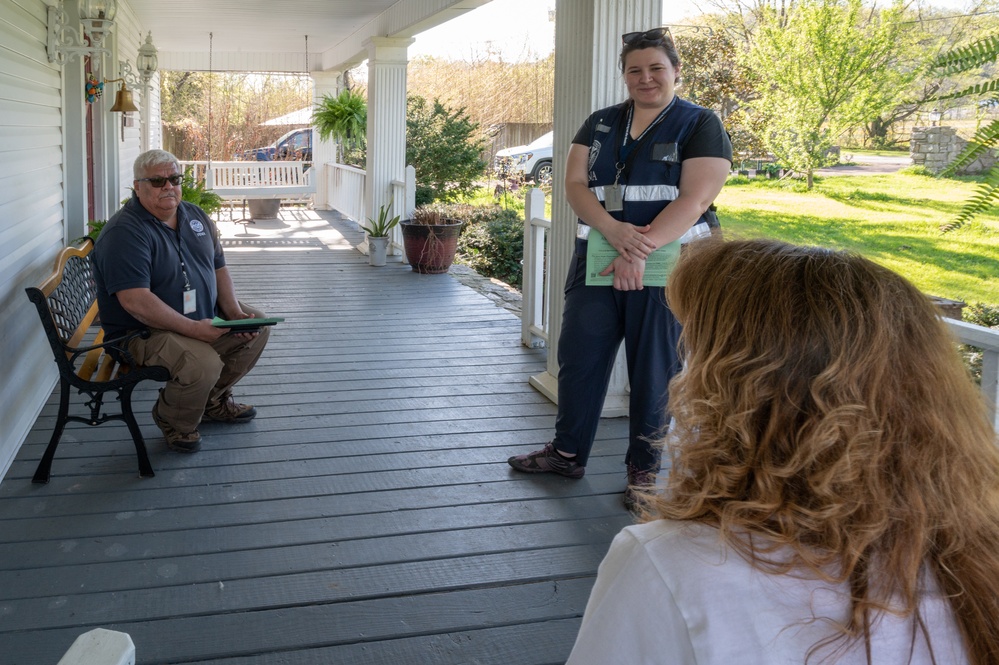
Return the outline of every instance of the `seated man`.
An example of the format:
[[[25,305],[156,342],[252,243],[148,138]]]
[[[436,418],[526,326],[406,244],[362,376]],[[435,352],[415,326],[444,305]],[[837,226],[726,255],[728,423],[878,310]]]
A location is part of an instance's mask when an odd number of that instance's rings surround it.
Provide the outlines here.
[[[166,366],[172,375],[153,408],[153,419],[163,432],[169,450],[190,453],[200,450],[199,423],[209,421],[233,423],[249,422],[256,414],[254,407],[234,401],[230,389],[254,366],[266,344],[269,329],[251,333],[237,333],[210,324],[214,315],[230,321],[264,316],[261,312],[238,302],[215,224],[201,208],[181,200],[182,171],[176,157],[167,151],[151,150],[139,155],[134,164],[134,196],[107,223],[92,250],[102,327],[108,336],[148,327],[152,334],[146,339],[134,338],[127,349],[138,364]]]

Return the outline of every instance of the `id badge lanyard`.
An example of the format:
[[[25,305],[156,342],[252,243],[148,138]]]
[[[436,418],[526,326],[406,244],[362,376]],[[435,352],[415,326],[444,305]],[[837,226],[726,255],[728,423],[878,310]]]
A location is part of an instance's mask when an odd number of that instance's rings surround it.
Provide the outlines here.
[[[183,312],[185,315],[193,313],[197,310],[197,300],[196,291],[191,284],[186,269],[186,265],[183,257],[180,231],[181,227],[178,219],[178,227],[176,233],[177,250],[184,282],[183,293]]]
[[[615,164],[616,171],[614,183],[605,189],[605,209],[609,212],[623,212],[624,194],[625,186],[621,184],[621,176],[624,175],[626,179],[635,155],[640,147],[648,137],[652,129],[663,121],[677,100],[675,96],[670,102],[635,140],[629,142],[634,110],[634,104],[629,105],[626,124],[623,137],[618,149],[618,159]]]

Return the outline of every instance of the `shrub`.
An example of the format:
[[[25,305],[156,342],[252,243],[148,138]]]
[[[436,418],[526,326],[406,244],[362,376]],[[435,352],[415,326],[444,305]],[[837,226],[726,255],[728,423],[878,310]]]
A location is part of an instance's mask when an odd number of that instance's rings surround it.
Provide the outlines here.
[[[901,169],[897,172],[901,174],[920,176],[933,177],[935,175],[924,166],[920,165],[913,165]]]
[[[962,318],[967,322],[994,329],[999,329],[999,304],[974,303],[964,309]],[[977,384],[981,385],[983,355],[982,350],[976,347],[968,345],[960,345],[960,352],[969,371]]]
[[[196,181],[193,175],[193,168],[189,166],[185,169],[184,180],[182,186],[182,200],[197,205],[202,208],[206,214],[210,216],[218,212],[224,206],[224,200],[217,194],[213,191],[206,189],[206,185],[204,181]]]
[[[470,120],[464,109],[452,110],[435,99],[431,104],[419,96],[409,96],[407,103],[407,130],[406,163],[414,165],[417,171],[416,196],[417,205],[433,202],[453,202],[473,192],[477,181],[485,174],[487,163],[480,156],[486,145],[485,140],[478,137],[478,125]]]
[[[82,243],[88,239],[88,238],[95,242],[106,224],[108,220],[96,220],[90,219],[87,224],[87,234],[73,240],[72,244],[76,245]]]
[[[518,289],[522,287],[523,232],[523,219],[516,211],[503,208],[497,205],[485,206],[461,206],[466,209],[457,215],[467,222],[459,239],[456,262],[471,268],[481,275],[502,281]]]

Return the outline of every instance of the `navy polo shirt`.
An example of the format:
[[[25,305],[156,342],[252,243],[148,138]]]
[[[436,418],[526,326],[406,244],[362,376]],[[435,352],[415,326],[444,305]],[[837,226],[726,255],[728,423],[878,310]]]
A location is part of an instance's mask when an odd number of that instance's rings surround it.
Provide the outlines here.
[[[172,230],[144,208],[135,195],[105,225],[92,252],[95,279],[102,326],[108,336],[145,327],[122,307],[115,294],[119,291],[134,288],[147,288],[174,310],[183,314],[184,272],[196,293],[196,311],[185,315],[194,320],[214,317],[216,313],[217,287],[215,271],[226,265],[216,226],[203,210],[192,204],[182,201],[177,211],[177,231]]]

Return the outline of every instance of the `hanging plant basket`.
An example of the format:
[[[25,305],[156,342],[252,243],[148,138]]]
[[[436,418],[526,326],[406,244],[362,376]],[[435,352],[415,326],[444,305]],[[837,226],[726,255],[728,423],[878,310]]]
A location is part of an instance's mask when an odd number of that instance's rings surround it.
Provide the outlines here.
[[[407,260],[412,267],[413,271],[424,274],[435,274],[446,273],[452,264],[456,253],[458,239],[462,225],[461,220],[448,220],[447,223],[434,225],[416,224],[404,221],[400,223]]]

